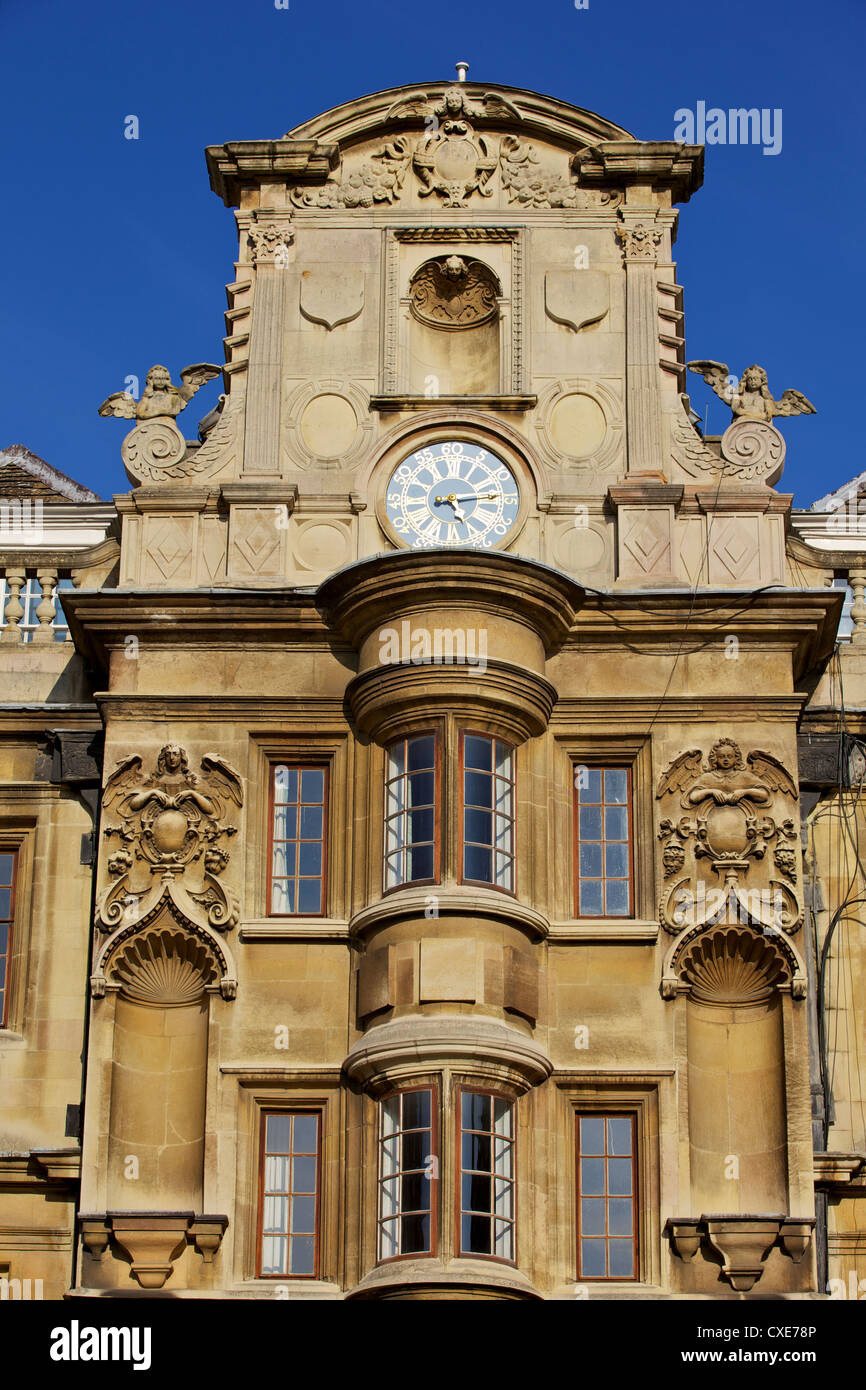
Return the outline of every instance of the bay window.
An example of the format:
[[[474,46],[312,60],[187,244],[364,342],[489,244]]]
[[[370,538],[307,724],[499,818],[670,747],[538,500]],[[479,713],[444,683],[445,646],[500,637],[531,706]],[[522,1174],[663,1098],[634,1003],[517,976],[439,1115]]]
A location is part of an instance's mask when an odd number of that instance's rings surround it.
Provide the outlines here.
[[[388,748],[386,756],[385,827],[385,891],[410,883],[438,881],[439,872],[437,740],[433,733],[399,739]]]
[[[459,1210],[460,1254],[489,1256],[513,1262],[515,1247],[514,1231],[515,1219],[513,1106],[511,1102],[494,1094],[464,1090],[459,1094]]]
[[[435,1220],[438,1167],[434,1105],[435,1092],[431,1089],[410,1089],[398,1093],[380,1102],[379,1162],[378,1167],[378,1259],[385,1260],[402,1256],[434,1254],[436,1237]]]

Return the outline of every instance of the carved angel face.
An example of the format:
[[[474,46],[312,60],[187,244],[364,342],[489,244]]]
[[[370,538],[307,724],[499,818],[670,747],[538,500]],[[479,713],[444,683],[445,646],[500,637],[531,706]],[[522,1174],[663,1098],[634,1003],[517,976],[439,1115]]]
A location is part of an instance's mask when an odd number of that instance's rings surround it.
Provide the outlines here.
[[[743,382],[747,390],[752,391],[758,391],[767,384],[767,375],[763,368],[756,365],[747,368],[743,375]]]
[[[711,769],[721,772],[729,772],[741,766],[741,755],[738,747],[732,740],[720,740],[713,747],[708,757],[708,763]]]
[[[146,377],[146,388],[150,389],[151,393],[164,391],[171,389],[171,378],[170,373],[164,366],[157,364],[151,368]]]
[[[170,773],[175,773],[183,767],[184,761],[183,749],[177,743],[171,743],[164,746],[159,757],[159,764],[162,769]]]

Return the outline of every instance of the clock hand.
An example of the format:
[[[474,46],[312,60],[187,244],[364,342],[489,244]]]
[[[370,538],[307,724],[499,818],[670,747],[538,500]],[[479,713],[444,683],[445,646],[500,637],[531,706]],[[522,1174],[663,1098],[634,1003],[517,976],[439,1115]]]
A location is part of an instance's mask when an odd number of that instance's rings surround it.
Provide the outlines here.
[[[447,502],[452,504],[465,501],[488,500],[495,500],[499,494],[495,492],[491,492],[487,494],[472,494],[459,497],[454,494],[450,494],[446,496],[437,496],[433,501],[438,504]]]

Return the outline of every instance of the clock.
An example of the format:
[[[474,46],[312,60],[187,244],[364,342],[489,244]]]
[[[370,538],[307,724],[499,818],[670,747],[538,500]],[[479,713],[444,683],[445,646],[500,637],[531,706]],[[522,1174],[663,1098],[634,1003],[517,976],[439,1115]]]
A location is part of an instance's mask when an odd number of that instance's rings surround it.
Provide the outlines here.
[[[419,449],[398,466],[389,479],[386,496],[386,515],[398,537],[412,548],[448,547],[489,549],[499,544],[513,529],[518,515],[520,495],[514,472],[494,453],[473,443],[448,440]]]

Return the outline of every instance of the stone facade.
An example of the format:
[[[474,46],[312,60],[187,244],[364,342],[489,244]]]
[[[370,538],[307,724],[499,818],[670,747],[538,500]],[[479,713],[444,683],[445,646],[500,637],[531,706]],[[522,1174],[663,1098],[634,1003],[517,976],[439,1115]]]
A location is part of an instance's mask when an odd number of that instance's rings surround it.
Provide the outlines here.
[[[823,697],[843,596],[831,583],[845,568],[791,528],[791,498],[778,490],[786,446],[772,416],[813,410],[798,391],[773,402],[750,367],[722,439],[702,438],[688,406],[682,300],[672,258],[678,211],[702,183],[702,148],[639,140],[599,117],[527,91],[460,84],[384,92],[345,104],[276,139],[209,148],[211,187],[236,214],[240,247],[228,298],[223,397],[189,442],[178,416],[215,367],[152,368],[141,402],[118,393],[99,410],[134,422],[121,447],[130,482],[94,543],[87,501],[72,504],[67,548],[3,548],[8,588],[0,653],[0,872],[15,873],[3,1062],[11,1081],[0,1115],[0,1265],[62,1293],[353,1299],[469,1299],[662,1298],[820,1295],[844,1264],[866,1275],[857,1178],[863,1167],[862,1095],[837,1094],[836,1138],[821,1130],[818,961],[812,939],[816,876],[829,875],[835,841],[823,822],[804,866],[801,844],[803,707],[824,733],[838,723],[838,701]],[[853,1058],[863,965],[852,933],[847,1051]],[[37,620],[26,629],[15,596],[42,574]],[[72,576],[62,642],[50,594],[66,568]]]

